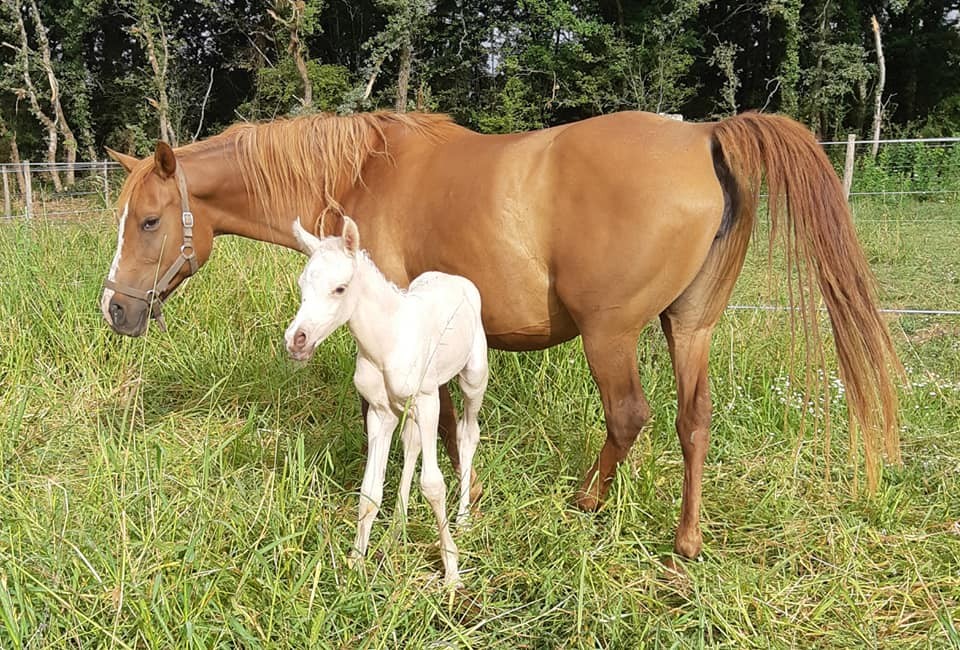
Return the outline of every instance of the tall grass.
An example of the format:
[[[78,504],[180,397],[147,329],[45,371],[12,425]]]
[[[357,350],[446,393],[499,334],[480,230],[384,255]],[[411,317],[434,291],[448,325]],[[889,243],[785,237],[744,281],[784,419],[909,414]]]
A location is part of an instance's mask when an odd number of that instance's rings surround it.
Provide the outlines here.
[[[234,238],[219,241],[212,261],[168,302],[169,332],[131,340],[110,333],[96,305],[116,237],[112,223],[83,223],[19,222],[0,227],[0,648],[423,647],[946,647],[960,645],[960,324],[954,317],[890,317],[909,378],[902,396],[904,467],[887,469],[877,498],[852,496],[845,435],[835,434],[829,481],[815,424],[798,434],[803,392],[788,382],[786,316],[777,312],[728,312],[717,329],[711,359],[715,413],[704,485],[704,554],[680,576],[662,570],[678,516],[682,463],[673,428],[675,389],[663,336],[649,328],[638,345],[642,377],[654,412],[598,515],[572,509],[570,496],[604,440],[602,412],[577,340],[536,354],[494,353],[477,464],[486,491],[472,528],[455,532],[467,589],[452,597],[442,590],[433,519],[425,500],[415,495],[405,527],[393,516],[400,457],[394,449],[384,505],[366,562],[357,571],[346,568],[363,465],[360,411],[351,382],[354,346],[346,335],[333,336],[307,368],[287,362],[281,332],[295,311],[299,255]],[[855,210],[887,306],[959,308],[960,302],[959,220],[949,204],[863,202]],[[777,301],[766,279],[766,251],[755,244],[734,302]],[[834,427],[846,421],[835,383]]]

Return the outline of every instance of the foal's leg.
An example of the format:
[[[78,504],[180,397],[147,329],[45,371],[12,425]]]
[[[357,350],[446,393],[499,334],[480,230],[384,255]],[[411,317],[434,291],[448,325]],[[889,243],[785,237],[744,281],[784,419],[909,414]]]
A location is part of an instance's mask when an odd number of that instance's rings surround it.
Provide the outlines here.
[[[456,409],[452,401],[447,384],[442,384],[439,389],[440,406],[439,425],[439,434],[456,473],[461,475],[461,467],[460,463],[461,455],[458,443],[457,418]],[[471,503],[475,503],[479,500],[483,489],[475,471],[471,467],[470,474],[470,497]]]
[[[709,444],[712,409],[707,371],[709,350],[713,326],[687,330],[678,319],[665,312],[661,317],[663,330],[666,336],[676,378],[678,401],[678,411],[676,426],[684,460],[684,474],[681,513],[675,538],[674,550],[677,554],[690,558],[696,557],[702,549],[702,535],[699,522],[704,464]]]
[[[460,454],[457,439],[457,418],[456,409],[451,398],[448,387],[445,383],[439,387],[440,408],[439,425],[439,435],[444,444],[445,449],[457,474],[460,475]],[[475,471],[471,467],[470,476],[470,503],[476,503],[479,499],[483,490],[482,484],[479,480]],[[369,406],[367,401],[361,397],[361,409],[363,418],[365,423]],[[367,453],[366,443],[363,444],[363,452]]]
[[[414,413],[408,413],[405,418],[402,430],[402,438],[404,449],[404,460],[399,489],[400,508],[405,521],[407,515],[410,490],[417,459],[421,451],[421,440]]]
[[[426,499],[430,503],[438,523],[440,542],[440,551],[445,570],[445,585],[454,587],[459,583],[458,564],[458,550],[450,532],[446,512],[446,496],[444,480],[437,461],[436,445],[437,439],[437,422],[439,414],[439,401],[435,393],[421,396],[418,400],[416,408],[417,420],[422,446],[421,488]]]
[[[358,528],[352,555],[353,560],[365,554],[368,545],[371,529],[381,504],[386,465],[392,435],[399,419],[387,408],[371,405],[367,412],[368,450],[366,466],[361,488],[358,518]]]
[[[601,395],[607,432],[606,440],[597,461],[588,472],[577,495],[577,504],[583,510],[594,510],[599,507],[608,490],[617,466],[626,456],[640,431],[650,418],[650,409],[639,379],[636,351],[639,330],[612,336],[596,331],[583,331],[583,345],[590,369]]]
[[[458,525],[465,525],[469,514],[471,490],[469,481],[473,471],[473,457],[478,445],[480,434],[478,416],[487,385],[489,376],[486,339],[482,332],[474,345],[474,349],[466,367],[460,372],[459,381],[463,395],[463,414],[458,424],[457,435],[460,452],[460,499],[457,520]]]

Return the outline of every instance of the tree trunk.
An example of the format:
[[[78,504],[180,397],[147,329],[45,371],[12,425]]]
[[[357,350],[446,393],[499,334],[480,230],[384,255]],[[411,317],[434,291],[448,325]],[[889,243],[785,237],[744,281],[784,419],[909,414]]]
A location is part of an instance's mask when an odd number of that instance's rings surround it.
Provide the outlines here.
[[[56,77],[51,58],[50,44],[47,35],[47,31],[43,23],[35,0],[30,0],[30,12],[33,17],[39,50],[50,88],[50,101],[54,112],[56,125],[59,132],[63,137],[63,145],[65,150],[67,167],[66,172],[66,186],[74,185],[75,177],[75,165],[77,150],[77,140],[66,119],[60,99],[59,83]]]
[[[295,32],[291,32],[291,47],[295,64],[302,80],[304,88],[302,103],[305,109],[312,109],[312,82],[309,77],[305,59],[303,55],[303,49]]]
[[[300,0],[286,0],[285,4],[290,7],[290,19],[281,18],[278,13],[268,9],[268,14],[280,25],[289,31],[289,40],[288,51],[293,59],[303,84],[303,97],[301,101],[303,108],[308,111],[312,109],[313,99],[313,91],[312,82],[309,76],[306,61],[308,57],[306,49],[302,42],[301,33],[304,23],[305,4]],[[280,9],[279,4],[275,4],[278,10]]]
[[[24,196],[26,192],[26,180],[23,173],[18,145],[16,131],[11,132],[10,153],[10,160],[14,165],[17,181],[20,191],[21,196]]]
[[[157,54],[154,37],[152,19],[147,13],[145,8],[140,8],[138,34],[141,38],[153,73],[154,84],[158,95],[157,100],[149,102],[157,109],[158,115],[160,139],[174,147],[178,146],[177,137],[172,126],[169,115],[169,102],[166,87],[166,80],[168,68],[169,56],[167,41],[163,32],[163,26],[159,24],[163,49],[163,57],[161,61]]]
[[[871,16],[871,22],[874,34],[875,45],[877,54],[879,74],[874,105],[873,136],[873,143],[871,149],[871,155],[874,159],[878,152],[883,113],[882,96],[885,83],[885,62],[882,47],[880,28],[877,20],[875,16]]]
[[[50,166],[50,175],[56,191],[62,191],[63,187],[59,174],[56,168],[56,154],[58,146],[58,128],[55,117],[51,119],[40,107],[38,94],[30,76],[29,59],[29,42],[23,18],[19,1],[13,3],[14,13],[18,24],[21,42],[20,51],[24,87],[22,91],[29,101],[30,110],[46,130],[48,146],[47,151],[47,161]]]
[[[411,69],[411,44],[409,38],[405,38],[400,47],[399,69],[397,85],[397,93],[395,103],[395,111],[401,113],[406,112],[407,99]]]

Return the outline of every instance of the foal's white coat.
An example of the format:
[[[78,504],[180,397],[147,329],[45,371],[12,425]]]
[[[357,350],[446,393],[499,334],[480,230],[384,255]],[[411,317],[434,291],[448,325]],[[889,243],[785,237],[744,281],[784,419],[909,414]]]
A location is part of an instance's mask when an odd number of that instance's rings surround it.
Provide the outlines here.
[[[404,292],[386,280],[360,247],[357,226],[346,216],[341,237],[316,238],[295,222],[294,234],[311,257],[299,280],[302,296],[300,309],[284,335],[289,353],[298,360],[310,359],[317,345],[345,322],[359,345],[353,383],[369,404],[367,415],[368,456],[361,489],[355,557],[362,556],[367,548],[372,525],[380,507],[388,452],[395,427],[406,413],[402,435],[405,456],[400,485],[401,510],[406,514],[415,462],[422,449],[421,488],[437,519],[446,584],[458,584],[458,551],[449,530],[445,504],[446,492],[436,453],[439,410],[438,386],[458,376],[463,395],[463,414],[457,426],[461,489],[457,523],[464,523],[469,514],[469,494],[472,460],[479,438],[478,413],[488,381],[487,345],[480,315],[480,294],[474,285],[463,277],[431,272],[418,276]]]

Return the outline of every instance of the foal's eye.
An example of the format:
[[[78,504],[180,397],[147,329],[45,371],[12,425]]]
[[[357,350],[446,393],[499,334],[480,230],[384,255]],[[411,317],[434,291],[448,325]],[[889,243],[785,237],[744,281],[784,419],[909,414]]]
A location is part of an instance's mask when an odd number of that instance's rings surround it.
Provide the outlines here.
[[[142,224],[142,229],[146,231],[152,231],[156,230],[159,226],[160,222],[160,217],[156,216],[145,218]]]
[[[346,289],[346,285],[343,285],[336,287],[333,292],[335,294],[340,295],[344,293]]]

